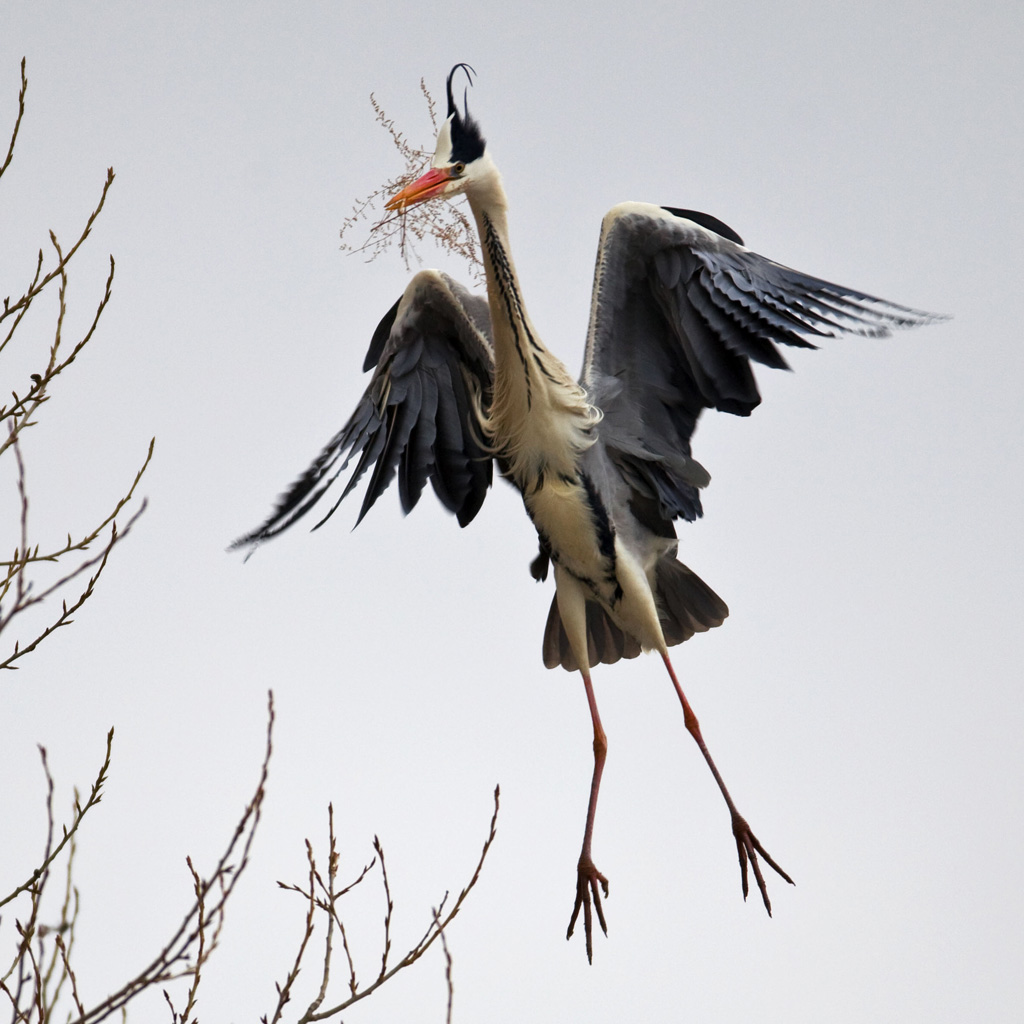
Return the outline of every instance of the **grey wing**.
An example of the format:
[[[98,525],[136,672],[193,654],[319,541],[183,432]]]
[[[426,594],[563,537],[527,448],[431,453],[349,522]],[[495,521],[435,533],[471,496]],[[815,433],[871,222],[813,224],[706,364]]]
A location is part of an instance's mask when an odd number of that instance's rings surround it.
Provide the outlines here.
[[[488,303],[438,271],[419,272],[376,329],[363,367],[374,373],[350,420],[328,443],[307,471],[282,495],[270,517],[260,527],[233,543],[232,547],[253,547],[287,529],[321,500],[355,456],[359,461],[340,495],[314,529],[327,520],[372,465],[357,525],[397,474],[402,508],[407,513],[416,505],[428,478],[443,505],[455,514],[463,527],[478,513],[492,480],[493,457],[483,444],[477,409],[489,405],[493,378]]]
[[[664,519],[693,519],[701,514],[699,489],[710,480],[705,470],[691,458],[690,440],[698,418],[705,407],[746,416],[761,402],[750,361],[776,368],[788,368],[778,344],[814,348],[814,339],[850,333],[879,338],[894,329],[922,325],[945,317],[914,310],[792,270],[746,249],[736,233],[709,215],[638,203],[625,203],[610,210],[603,223],[582,381],[593,403],[604,412],[599,434],[614,462],[639,495],[656,500]]]

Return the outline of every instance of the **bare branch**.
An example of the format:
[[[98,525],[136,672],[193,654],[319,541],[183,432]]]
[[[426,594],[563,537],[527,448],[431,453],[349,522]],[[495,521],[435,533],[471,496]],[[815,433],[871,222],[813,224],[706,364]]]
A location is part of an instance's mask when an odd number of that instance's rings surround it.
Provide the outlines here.
[[[107,737],[106,758],[84,806],[75,792],[75,814],[70,828],[65,825],[60,843],[54,843],[55,829],[52,808],[53,781],[46,760],[45,751],[41,751],[47,782],[47,839],[43,860],[30,879],[5,898],[0,905],[22,895],[28,898],[28,920],[14,922],[19,938],[13,963],[0,980],[0,990],[11,1004],[12,1020],[47,1024],[52,1018],[65,981],[69,984],[72,1009],[65,1017],[69,1024],[94,1024],[124,1010],[133,998],[152,987],[186,977],[191,979],[182,1013],[176,1013],[169,994],[164,995],[171,1008],[173,1024],[195,1024],[195,1014],[202,971],[217,946],[227,902],[248,863],[253,838],[259,822],[272,749],[274,711],[272,694],[268,694],[268,718],[265,752],[256,791],[246,807],[223,856],[210,876],[203,879],[190,858],[185,858],[192,881],[194,900],[181,925],[157,957],[129,982],[90,1009],[81,997],[71,957],[79,904],[70,876],[75,847],[74,836],[83,817],[100,799],[110,760],[113,731]],[[39,909],[52,863],[70,845],[66,885],[60,921],[55,928],[39,923]]]
[[[79,894],[73,883],[73,869],[76,853],[76,841],[73,836],[69,845],[65,873],[65,894],[61,909],[61,918],[55,930],[62,943],[60,948],[55,944],[46,973],[42,981],[42,988],[48,993],[47,1002],[50,1007],[55,1006],[59,1000],[64,983],[69,977],[74,987],[75,981],[69,965],[75,939],[75,925],[77,921],[79,909]],[[58,954],[66,969],[62,969],[57,976],[56,984],[51,992],[52,978],[58,962]],[[77,811],[80,801],[77,787],[74,792],[74,807]],[[41,937],[44,933],[45,925],[38,930]],[[66,948],[64,944],[63,935],[67,935]]]
[[[73,543],[70,537],[62,549],[41,556],[38,547],[31,549],[27,535],[28,500],[25,494],[23,463],[17,445],[15,451],[19,470],[18,483],[21,500],[21,544],[11,561],[0,562],[0,568],[6,567],[6,575],[0,582],[0,600],[4,599],[13,581],[16,587],[13,605],[6,613],[0,610],[0,634],[19,614],[59,592],[81,576],[91,573],[83,589],[70,605],[65,600],[57,617],[28,643],[22,646],[17,640],[12,653],[0,661],[0,670],[16,668],[15,662],[33,650],[54,631],[71,623],[73,615],[91,596],[115,546],[127,536],[148,505],[144,500],[122,529],[118,529],[115,516],[131,501],[135,491],[152,458],[155,442],[154,438],[150,443],[145,460],[128,491],[102,523],[79,541]],[[109,524],[110,536],[98,554],[81,562],[73,569],[45,588],[32,592],[25,573],[28,564],[46,561],[57,562],[61,556],[74,551],[85,551]]]
[[[31,375],[32,384],[24,396],[20,397],[12,391],[13,405],[0,407],[0,420],[9,420],[9,436],[0,446],[0,455],[16,440],[22,429],[34,425],[33,417],[41,405],[49,399],[48,388],[51,382],[72,363],[94,334],[99,320],[111,298],[115,267],[115,262],[112,255],[109,259],[110,265],[104,292],[88,329],[68,355],[58,359],[62,337],[62,331],[66,308],[66,260],[62,257],[58,267],[61,284],[59,290],[59,303],[54,340],[50,348],[49,360],[43,371]],[[56,238],[51,231],[51,241],[60,256],[61,250]]]
[[[12,160],[17,139],[25,109],[25,99],[27,91],[26,60],[23,56],[21,63],[21,85],[18,100],[18,110],[10,139],[9,147],[4,161],[0,167],[0,178],[6,171]]]
[[[19,887],[1,902],[0,906],[20,895],[28,896],[29,912],[27,920],[16,920],[14,924],[19,937],[12,964],[0,980],[0,989],[11,1001],[13,1021],[28,1021],[33,1013],[40,1022],[49,1022],[65,981],[70,981],[73,999],[77,1000],[77,981],[70,967],[70,954],[79,907],[78,896],[72,882],[72,866],[75,854],[75,834],[82,818],[99,799],[109,762],[112,735],[108,735],[106,758],[84,808],[76,789],[74,797],[74,820],[71,827],[63,826],[61,842],[54,848],[53,781],[44,747],[39,749],[47,785],[46,811],[47,823],[43,860],[28,883]],[[68,851],[64,898],[62,903],[60,921],[53,927],[39,922],[40,910],[53,862],[66,847]],[[33,941],[38,943],[37,952],[32,949]],[[54,944],[48,952],[50,935]]]
[[[371,995],[401,971],[418,961],[439,938],[446,958],[446,979],[448,987],[448,1018],[450,1022],[453,995],[451,959],[444,932],[459,912],[465,900],[478,881],[489,850],[495,838],[500,794],[497,786],[494,792],[494,808],[487,836],[471,878],[448,911],[443,911],[449,897],[446,893],[439,906],[432,911],[432,919],[424,934],[393,967],[387,968],[393,906],[383,853],[383,846],[376,837],[374,841],[375,857],[352,884],[339,891],[334,891],[333,868],[328,872],[328,883],[325,887],[317,871],[311,848],[307,840],[307,856],[309,863],[309,890],[279,882],[279,887],[301,894],[309,903],[306,926],[297,955],[284,986],[277,986],[278,1000],[270,1024],[280,1020],[285,1000],[283,996],[290,993],[313,928],[311,913],[313,906],[334,920],[343,939],[349,963],[349,995],[337,1005],[321,1011],[329,980],[330,946],[330,930],[325,945],[324,969],[318,993],[306,1011],[298,1020],[298,1024],[309,1024],[336,1016],[349,1007]],[[385,949],[382,959],[382,969],[373,982],[364,989],[358,987],[353,957],[349,949],[337,901],[363,880],[373,863],[379,863],[386,897],[387,909],[385,920]],[[332,866],[335,858],[335,841],[332,812],[330,827]],[[315,898],[315,885],[319,885],[325,897]],[[268,1017],[262,1019],[267,1024]]]
[[[40,748],[48,788],[47,805],[48,825],[47,840],[43,860],[26,881],[0,900],[0,907],[14,900],[17,896],[38,886],[41,878],[45,876],[51,865],[72,840],[86,814],[94,806],[99,803],[102,797],[102,790],[110,766],[114,728],[107,733],[105,757],[85,805],[80,805],[76,794],[75,811],[70,828],[64,825],[62,838],[56,847],[51,849],[53,833],[53,817],[52,808],[53,780],[48,767],[45,748]]]
[[[77,240],[66,253],[61,253],[57,266],[42,277],[43,254],[40,249],[35,274],[21,296],[12,302],[9,297],[4,299],[3,307],[0,311],[0,322],[17,313],[18,322],[33,301],[46,287],[49,283],[62,274],[90,233],[95,222],[103,208],[110,188],[115,178],[113,168],[108,168],[106,178],[102,187],[100,199],[88,218],[86,224]],[[12,327],[6,336],[0,343],[0,351],[4,348],[14,331]]]
[[[69,1024],[96,1024],[122,1009],[140,993],[155,986],[190,974],[195,981],[196,973],[215,948],[215,941],[203,946],[203,933],[211,921],[220,923],[228,900],[248,864],[252,844],[260,819],[272,748],[273,725],[275,717],[272,692],[268,696],[268,720],[265,752],[255,793],[245,808],[225,851],[208,878],[200,878],[194,872],[196,898],[171,938],[153,960],[131,980],[96,1006],[72,1018]],[[215,888],[219,890],[211,902],[210,895]]]
[[[383,848],[377,836],[374,836],[374,847],[380,860],[382,880],[386,903],[386,912],[384,920],[384,947],[382,955],[381,967],[378,980],[386,976],[388,959],[391,947],[390,928],[394,906],[390,891],[385,862]]]
[[[329,856],[328,881],[325,887],[319,873],[314,870],[313,874],[327,898],[328,907],[334,897],[339,859],[334,826],[333,803],[328,805],[329,829]],[[320,988],[315,998],[308,1009],[307,1014],[317,1010],[325,997],[330,978],[330,969],[333,947],[333,934],[336,918],[335,913],[328,913],[327,928]],[[352,984],[355,984],[354,966],[349,955],[349,963],[352,974]],[[342,931],[346,954],[349,954],[348,944]],[[359,880],[366,875],[364,871]],[[311,893],[313,888],[311,881]]]
[[[447,991],[448,997],[446,1015],[446,1024],[451,1024],[453,1005],[454,989],[452,976],[453,962],[447,943],[443,924],[440,919],[440,908],[433,910],[434,923],[439,935],[446,964],[445,973]]]
[[[308,906],[303,934],[295,959],[283,985],[275,985],[279,998],[270,1024],[276,1024],[280,1020],[285,1006],[290,1000],[292,987],[300,972],[303,958],[309,941],[314,931],[314,922],[317,903],[314,889],[316,872],[314,855],[311,843],[306,839],[307,860],[309,865],[309,875]],[[301,889],[290,887],[301,893]],[[267,1022],[265,1014],[261,1020]],[[279,882],[279,886],[288,888]]]
[[[206,922],[205,893],[203,884],[193,864],[192,859],[188,855],[186,862],[193,879],[193,890],[196,896],[198,941],[194,965],[192,972],[193,979],[189,989],[185,1007],[180,1015],[176,1015],[169,996],[167,998],[172,1010],[172,1024],[187,1024],[196,1002],[201,976],[201,969],[209,954],[206,947]]]
[[[39,411],[51,396],[51,385],[71,365],[94,336],[100,320],[111,298],[116,263],[111,256],[104,290],[86,330],[72,345],[65,342],[69,264],[87,239],[104,206],[115,175],[109,168],[97,203],[70,248],[65,249],[52,230],[49,235],[56,263],[48,269],[41,249],[30,281],[18,299],[4,298],[0,314],[0,322],[8,321],[0,338],[0,354],[7,347],[35,299],[54,281],[58,281],[57,313],[45,360],[31,376],[27,390],[11,390],[11,400],[0,406],[0,421],[8,428],[0,433],[0,457],[12,450],[16,464],[16,484],[19,509],[18,542],[11,557],[0,562],[0,632],[11,626],[14,619],[49,598],[62,597],[59,611],[26,642],[17,638],[5,656],[0,656],[0,669],[11,669],[56,630],[72,622],[74,614],[91,597],[114,546],[130,532],[146,502],[118,529],[117,518],[131,499],[152,456],[153,444],[129,491],[99,525],[74,541],[69,532],[66,543],[44,547],[32,542],[29,526],[29,497],[25,460],[20,445],[22,432],[36,423]],[[56,564],[71,552],[86,552],[109,527],[110,534],[97,554],[84,558],[77,566],[57,575],[57,581],[43,587],[29,577],[29,567],[48,562]],[[23,59],[17,115],[0,175],[10,166],[24,113],[27,88],[26,63]]]
[[[85,1011],[78,992],[76,978],[70,964],[68,948],[64,944],[62,937],[58,934],[55,938],[55,944],[60,953],[65,975],[67,976],[71,983],[72,995],[75,1006],[80,1015],[84,1015]],[[56,994],[51,1004],[52,1006],[56,1001]]]
[[[95,541],[103,530],[114,521],[120,512],[131,500],[138,485],[152,458],[155,445],[155,437],[150,442],[145,461],[137,473],[129,490],[117,503],[112,511],[94,529],[77,541],[72,542],[70,535],[63,547],[40,554],[38,546],[30,552],[27,540],[23,539],[20,550],[15,552],[15,558],[10,561],[0,560],[0,568],[16,568],[21,565],[42,562],[56,562],[63,556],[73,551],[84,551]],[[23,520],[28,499],[24,497],[24,471],[19,474],[19,489],[22,493]],[[0,598],[4,594],[0,590]]]

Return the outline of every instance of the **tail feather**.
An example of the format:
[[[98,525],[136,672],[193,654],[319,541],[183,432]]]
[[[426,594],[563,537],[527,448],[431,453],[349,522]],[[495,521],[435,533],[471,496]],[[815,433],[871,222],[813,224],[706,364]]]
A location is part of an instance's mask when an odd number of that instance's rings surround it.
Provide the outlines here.
[[[588,601],[586,605],[588,659],[591,665],[602,664],[612,664],[624,657],[628,659],[637,657],[641,652],[640,644],[622,631],[596,602]],[[559,611],[556,596],[552,601],[545,629],[543,644],[543,658],[545,667],[550,668],[561,666],[568,671],[578,671],[579,665],[570,645]]]
[[[657,567],[657,600],[663,633],[667,646],[673,646],[722,623],[729,613],[725,602],[693,572],[679,561],[665,559]],[[588,656],[591,665],[613,664],[622,658],[633,659],[641,653],[641,646],[637,640],[620,629],[597,602],[588,601],[586,607]],[[544,633],[543,646],[543,659],[546,668],[562,667],[568,671],[578,671],[579,665],[568,640],[555,597],[552,601]]]
[[[728,608],[724,601],[698,576],[683,564],[675,560],[664,559],[657,567],[657,598],[662,628],[668,647],[684,642],[695,634],[720,625],[728,615]]]

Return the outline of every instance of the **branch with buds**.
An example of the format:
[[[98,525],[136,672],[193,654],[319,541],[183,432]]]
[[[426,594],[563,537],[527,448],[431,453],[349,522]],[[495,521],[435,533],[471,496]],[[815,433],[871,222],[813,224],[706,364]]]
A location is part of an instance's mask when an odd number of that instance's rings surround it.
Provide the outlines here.
[[[451,1021],[453,999],[452,962],[446,939],[446,930],[461,909],[467,897],[478,882],[485,860],[496,835],[500,790],[496,787],[494,793],[494,808],[487,835],[471,878],[449,908],[447,892],[431,913],[431,922],[419,940],[396,962],[391,961],[391,935],[394,909],[382,843],[375,835],[373,842],[375,855],[350,883],[338,889],[337,882],[339,862],[332,805],[328,810],[328,852],[326,881],[318,867],[311,842],[306,841],[308,872],[305,885],[278,882],[280,888],[301,895],[307,906],[305,926],[294,961],[283,983],[276,984],[277,1001],[272,1014],[261,1018],[262,1024],[280,1024],[286,1006],[290,1000],[318,920],[325,922],[322,965],[317,993],[297,1020],[297,1024],[309,1024],[334,1017],[356,1003],[370,996],[399,973],[414,964],[439,940],[445,957],[445,973],[448,996],[446,1021]],[[385,905],[380,964],[372,981],[361,987],[347,932],[339,907],[341,899],[364,881],[375,867],[379,870]],[[320,1009],[327,995],[332,963],[339,938],[346,962],[348,996],[326,1009]]]
[[[75,361],[94,336],[101,317],[111,298],[115,264],[111,256],[104,292],[84,333],[70,344],[65,338],[69,265],[84,244],[102,210],[114,180],[113,169],[108,169],[98,202],[73,244],[66,250],[52,230],[49,234],[54,264],[48,268],[43,249],[38,252],[34,270],[20,297],[5,297],[0,312],[0,357],[6,353],[33,304],[57,281],[57,311],[53,333],[37,371],[30,374],[27,388],[10,388],[11,400],[0,405],[0,457],[13,456],[19,511],[18,532],[11,557],[0,561],[0,635],[31,609],[50,599],[60,598],[60,608],[45,624],[30,631],[27,639],[16,638],[6,655],[0,654],[0,669],[17,669],[16,663],[58,629],[71,623],[75,612],[90,598],[115,546],[126,537],[146,506],[144,501],[119,525],[118,519],[133,500],[135,490],[152,457],[154,441],[130,488],[99,525],[65,541],[43,545],[31,539],[27,474],[22,442],[24,433],[38,422],[39,412],[50,399],[53,384]],[[27,87],[26,64],[22,59],[18,108],[6,156],[0,167],[0,179],[10,166],[25,111]],[[69,556],[84,555],[72,569],[65,568]],[[94,545],[99,545],[98,553],[86,555]],[[51,569],[48,583],[39,581]]]

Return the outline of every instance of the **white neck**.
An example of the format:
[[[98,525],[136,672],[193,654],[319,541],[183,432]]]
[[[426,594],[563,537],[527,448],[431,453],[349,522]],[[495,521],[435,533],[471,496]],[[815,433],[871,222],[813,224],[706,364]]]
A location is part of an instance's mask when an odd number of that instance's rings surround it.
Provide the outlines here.
[[[484,261],[495,352],[494,394],[487,425],[492,441],[509,460],[514,476],[522,482],[550,465],[558,470],[573,465],[580,449],[589,445],[588,427],[598,418],[581,388],[558,359],[542,344],[525,308],[508,239],[507,200],[497,167],[485,156],[490,164],[466,192],[476,221]]]

